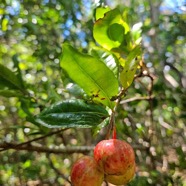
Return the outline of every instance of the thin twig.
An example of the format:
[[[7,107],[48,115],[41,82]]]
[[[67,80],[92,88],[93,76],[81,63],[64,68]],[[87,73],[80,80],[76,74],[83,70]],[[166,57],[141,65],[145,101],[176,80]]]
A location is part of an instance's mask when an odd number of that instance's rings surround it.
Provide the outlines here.
[[[88,153],[94,149],[94,146],[67,146],[63,147],[57,146],[49,147],[38,145],[33,145],[29,144],[22,146],[15,143],[0,143],[0,148],[4,149],[5,148],[6,150],[13,149],[18,151],[23,150],[29,151],[32,152],[36,151],[37,152],[42,153],[46,153],[63,154],[82,153],[84,154]],[[135,149],[146,150],[146,147],[140,146],[134,146],[133,148]]]
[[[4,150],[12,149],[17,150],[24,150],[33,152],[34,151],[43,153],[47,153],[64,154],[81,153],[87,153],[93,150],[94,148],[94,146],[79,146],[63,147],[55,146],[50,148],[50,147],[43,146],[39,145],[34,145],[28,144],[23,146],[15,143],[0,143],[0,148],[2,148]]]
[[[120,101],[120,104],[124,104],[130,102],[144,100],[149,100],[154,98],[153,94],[152,96],[147,96],[141,97],[143,96],[139,97],[134,97]]]
[[[47,137],[52,135],[57,134],[65,130],[68,130],[66,129],[62,129],[57,131],[52,132],[40,137],[36,138],[33,139],[22,143],[17,144],[17,147],[22,146],[29,144],[33,143],[32,142],[41,140]],[[0,152],[6,150],[6,148],[5,148],[1,150],[0,151]]]
[[[71,182],[66,175],[65,175],[55,167],[49,153],[45,156],[47,156],[50,166],[57,174],[58,175],[64,179],[66,181],[71,184]]]
[[[111,135],[111,133],[113,133],[114,128],[115,130],[115,115],[118,105],[119,105],[122,98],[125,94],[126,90],[127,89],[121,89],[120,93],[118,95],[116,100],[116,104],[114,108],[113,110],[112,108],[112,112],[110,117],[108,131],[106,137],[106,139],[109,139]]]

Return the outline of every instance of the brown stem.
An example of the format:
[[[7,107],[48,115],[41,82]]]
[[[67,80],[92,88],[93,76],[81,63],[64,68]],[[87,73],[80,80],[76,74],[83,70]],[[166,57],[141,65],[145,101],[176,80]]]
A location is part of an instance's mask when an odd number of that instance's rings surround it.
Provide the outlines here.
[[[29,144],[33,143],[32,142],[41,140],[47,137],[52,135],[57,134],[65,130],[68,130],[66,129],[60,129],[62,130],[55,131],[40,137],[32,139],[33,140],[25,141],[27,142],[17,144],[17,147],[22,146]],[[6,150],[6,146],[4,149],[0,150],[0,152]],[[7,147],[8,149],[8,146]]]
[[[108,133],[107,131],[106,139],[110,139],[111,134],[113,130],[115,123],[115,111],[113,110],[110,117],[109,124]]]
[[[10,149],[19,150],[34,151],[43,153],[47,153],[64,154],[81,153],[87,153],[93,150],[94,148],[94,146],[80,146],[64,147],[60,147],[56,146],[51,148],[45,146],[37,145],[25,144],[27,145],[22,145],[14,143],[0,143],[0,148],[2,149],[1,151],[7,150]]]
[[[4,149],[9,150],[9,149],[18,150],[16,151],[24,150],[32,152],[36,151],[37,152],[42,153],[46,153],[63,154],[81,153],[85,154],[88,153],[94,149],[94,146],[67,146],[63,147],[55,146],[51,148],[49,147],[38,145],[34,145],[28,144],[23,146],[15,143],[0,143],[0,149]],[[134,146],[134,149],[146,150],[147,149],[146,147],[138,146]]]
[[[121,101],[120,104],[124,104],[130,102],[143,100],[147,100],[147,101],[154,98],[154,97],[152,94],[151,96],[147,96],[141,97],[143,96],[139,97],[134,97],[127,99]]]
[[[113,110],[112,111],[110,118],[108,130],[106,137],[106,139],[109,139],[112,133],[113,135],[113,131],[115,133],[114,136],[116,137],[115,119],[115,115],[118,105],[119,105],[122,98],[125,94],[127,90],[128,89],[124,89],[122,88],[118,95],[111,101],[116,100],[116,104]]]

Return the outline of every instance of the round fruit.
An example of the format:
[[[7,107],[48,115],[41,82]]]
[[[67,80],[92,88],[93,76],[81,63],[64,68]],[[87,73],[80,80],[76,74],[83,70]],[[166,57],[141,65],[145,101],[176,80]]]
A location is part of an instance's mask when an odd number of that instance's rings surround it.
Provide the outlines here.
[[[92,157],[88,156],[84,156],[78,160],[75,163],[72,168],[71,173],[71,181],[73,186],[101,186],[102,183],[104,178],[104,173],[99,171],[97,167],[97,165],[95,161]]]
[[[105,173],[106,180],[111,183],[116,184],[124,184],[128,182],[133,178],[135,171],[135,155],[133,149],[129,144],[124,141],[123,141],[116,139],[111,139],[107,140],[104,140],[98,143],[95,148],[94,151],[94,158],[98,165],[101,171]]]
[[[126,172],[125,174],[121,175],[106,175],[105,178],[106,181],[115,185],[123,185],[127,183],[134,177],[135,171],[135,165],[134,163],[133,167],[129,168]]]

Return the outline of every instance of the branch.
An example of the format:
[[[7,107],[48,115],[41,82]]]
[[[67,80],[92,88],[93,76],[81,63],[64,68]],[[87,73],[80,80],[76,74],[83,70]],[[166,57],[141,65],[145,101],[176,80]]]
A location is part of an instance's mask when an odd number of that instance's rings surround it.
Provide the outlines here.
[[[38,141],[43,139],[52,135],[57,134],[63,131],[69,129],[67,128],[65,129],[63,129],[52,132],[40,137],[32,139],[33,140],[25,141],[27,142],[17,144],[17,148],[19,146],[22,146],[30,144],[35,141]],[[4,150],[0,150],[0,152],[6,150],[6,148],[2,149]],[[8,150],[8,145],[7,148]]]
[[[87,153],[93,150],[94,148],[94,146],[80,146],[62,147],[56,146],[52,147],[48,147],[39,145],[30,145],[32,144],[25,145],[21,145],[14,143],[0,143],[0,148],[2,149],[1,151],[7,150],[10,149],[19,150],[34,151],[44,153],[51,153],[60,154],[64,153],[68,154],[77,153]]]
[[[130,102],[141,100],[150,100],[154,98],[154,96],[146,96],[144,97],[135,97],[124,100],[121,101],[120,104],[124,104]]]
[[[183,75],[174,65],[169,63],[165,61],[164,64],[169,66],[172,70],[176,72],[179,78],[179,83],[183,89],[184,86],[182,82]]]
[[[57,174],[58,175],[68,182],[69,183],[71,184],[71,181],[67,178],[69,177],[65,175],[55,167],[52,160],[49,153],[48,155],[47,153],[47,156],[50,166]]]
[[[1,151],[7,150],[9,149],[13,149],[18,151],[23,150],[29,151],[32,152],[36,151],[37,152],[42,153],[46,153],[63,154],[81,153],[88,153],[94,149],[94,146],[72,146],[66,147],[68,146],[63,147],[55,146],[50,148],[50,147],[43,146],[39,145],[32,145],[30,144],[22,146],[15,143],[0,143],[0,149],[2,149]],[[140,146],[133,146],[134,149],[146,150],[146,147]]]

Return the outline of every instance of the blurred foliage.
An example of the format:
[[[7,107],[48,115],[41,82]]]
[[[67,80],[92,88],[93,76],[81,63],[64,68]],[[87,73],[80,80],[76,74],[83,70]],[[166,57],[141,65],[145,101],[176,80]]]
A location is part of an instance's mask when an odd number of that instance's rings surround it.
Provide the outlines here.
[[[144,68],[154,79],[152,89],[148,88],[151,82],[148,76],[137,77],[128,90],[117,111],[116,121],[119,138],[127,141],[135,147],[137,166],[136,178],[128,185],[133,186],[143,186],[147,185],[166,186],[186,185],[186,110],[186,65],[185,61],[186,55],[186,15],[184,11],[184,4],[177,7],[173,10],[168,10],[165,3],[159,0],[151,1],[125,1],[121,0],[96,2],[81,0],[74,1],[42,0],[27,0],[23,1],[13,0],[1,0],[0,5],[0,63],[12,71],[17,76],[13,78],[19,84],[18,88],[5,83],[0,76],[0,87],[4,92],[0,92],[0,143],[22,143],[47,134],[58,129],[49,129],[32,122],[30,116],[38,113],[55,102],[72,98],[81,98],[85,96],[81,89],[75,85],[65,74],[60,72],[60,59],[62,43],[66,41],[80,50],[87,52],[91,47],[95,46],[92,34],[95,8],[103,3],[113,7],[119,6],[126,13],[125,17],[131,25],[141,21],[143,38],[142,43],[144,54]],[[72,164],[81,154],[77,153],[69,154],[53,154],[23,151],[19,150],[7,150],[2,148],[0,154],[0,185],[69,185],[67,178]],[[92,146],[104,137],[105,129],[95,128],[97,129],[69,129],[34,142],[34,144],[47,147],[60,146]],[[150,95],[154,96],[152,100],[138,99]]]

